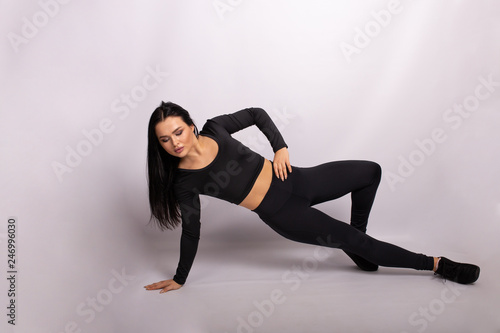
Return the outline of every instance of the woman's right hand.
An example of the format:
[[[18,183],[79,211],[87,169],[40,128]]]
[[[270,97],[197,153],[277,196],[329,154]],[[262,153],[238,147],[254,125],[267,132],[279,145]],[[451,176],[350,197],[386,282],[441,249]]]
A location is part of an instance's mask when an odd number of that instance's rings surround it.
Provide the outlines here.
[[[173,281],[175,280],[171,279],[169,280],[165,280],[148,285],[144,287],[147,290],[155,290],[162,289],[159,294],[172,290],[176,290],[181,288],[183,286]]]

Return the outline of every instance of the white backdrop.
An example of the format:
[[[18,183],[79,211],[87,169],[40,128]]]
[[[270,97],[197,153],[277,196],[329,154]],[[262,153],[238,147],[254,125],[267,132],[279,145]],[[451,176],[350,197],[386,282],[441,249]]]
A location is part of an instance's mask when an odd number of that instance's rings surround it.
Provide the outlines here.
[[[1,278],[2,331],[25,332],[431,332],[499,332],[498,275],[500,200],[499,116],[500,96],[500,5],[495,1],[301,1],[295,0],[83,1],[51,0],[29,1],[1,1],[1,156],[1,273],[15,278],[14,288],[6,278]],[[383,176],[369,225],[370,234],[416,251],[480,264],[483,274],[475,285],[464,287],[450,282],[443,284],[427,272],[381,268],[375,275],[358,271],[341,251],[330,252],[327,259],[312,258],[314,247],[285,240],[273,232],[250,211],[214,198],[204,198],[202,237],[199,252],[186,285],[180,290],[161,295],[141,289],[145,284],[173,277],[177,263],[180,230],[162,232],[148,224],[149,214],[146,181],[146,135],[149,116],[162,100],[176,102],[190,111],[200,130],[206,119],[255,105],[267,110],[285,137],[293,166],[311,166],[332,160],[367,159],[381,163]],[[272,149],[255,126],[233,135],[272,161]],[[349,197],[317,206],[333,216],[348,221]],[[16,264],[8,268],[9,218],[15,217]],[[8,324],[9,303],[15,301],[15,326]],[[299,266],[306,270],[290,281],[285,276]]]

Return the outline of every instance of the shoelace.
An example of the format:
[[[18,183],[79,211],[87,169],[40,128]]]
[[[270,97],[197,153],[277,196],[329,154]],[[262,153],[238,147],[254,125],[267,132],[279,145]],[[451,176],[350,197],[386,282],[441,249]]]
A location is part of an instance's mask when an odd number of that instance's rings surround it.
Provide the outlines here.
[[[451,278],[452,280],[453,281],[458,279],[458,274],[457,270],[459,269],[460,265],[461,264],[455,264],[451,263],[450,265],[446,264],[448,263],[442,258],[441,257],[438,263],[438,267],[434,273],[434,275],[440,275],[443,279],[445,284],[447,280]]]
[[[448,279],[453,281],[457,281],[461,280],[459,274],[462,273],[462,277],[464,276],[468,276],[474,273],[469,266],[464,266],[463,264],[459,263],[449,262],[451,263],[444,262],[440,262],[437,269],[435,273],[441,275],[445,281]],[[441,273],[438,273],[438,270],[441,270]],[[439,268],[440,264],[443,266]]]
[[[440,278],[444,284],[445,282],[446,284],[447,279],[440,274],[435,271],[434,273],[434,277],[435,276],[441,277]]]

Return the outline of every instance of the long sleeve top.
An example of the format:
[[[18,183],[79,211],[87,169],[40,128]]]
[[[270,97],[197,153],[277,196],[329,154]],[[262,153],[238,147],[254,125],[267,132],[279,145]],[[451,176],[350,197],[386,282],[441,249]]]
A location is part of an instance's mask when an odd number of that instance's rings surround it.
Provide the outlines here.
[[[247,108],[234,113],[221,115],[207,120],[199,134],[214,139],[218,145],[218,151],[214,160],[208,165],[200,169],[176,169],[173,186],[175,194],[180,206],[182,231],[180,243],[180,257],[174,280],[179,284],[184,284],[191,268],[197,251],[200,236],[201,220],[199,195],[203,194],[225,200],[237,205],[244,200],[252,188],[264,164],[264,157],[249,148],[230,135],[234,133],[255,124],[268,139],[274,152],[284,147],[288,147],[280,133],[266,111],[260,108]]]

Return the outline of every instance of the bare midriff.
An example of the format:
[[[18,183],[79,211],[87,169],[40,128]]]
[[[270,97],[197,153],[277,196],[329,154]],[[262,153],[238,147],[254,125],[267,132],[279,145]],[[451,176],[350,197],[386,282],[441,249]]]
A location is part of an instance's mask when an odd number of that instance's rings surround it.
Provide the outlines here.
[[[264,165],[248,195],[245,198],[239,205],[247,208],[253,210],[259,206],[270,187],[272,180],[273,172],[271,163],[268,159],[264,159]]]

